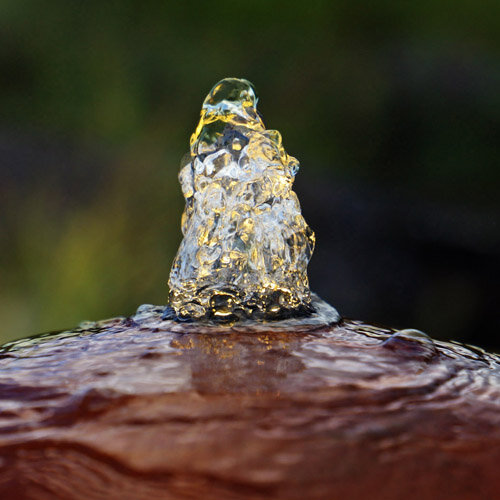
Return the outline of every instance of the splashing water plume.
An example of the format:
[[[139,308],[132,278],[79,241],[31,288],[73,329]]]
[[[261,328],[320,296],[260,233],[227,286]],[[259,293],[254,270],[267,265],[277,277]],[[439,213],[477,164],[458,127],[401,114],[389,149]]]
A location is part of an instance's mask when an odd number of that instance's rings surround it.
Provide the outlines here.
[[[302,217],[298,199],[291,187],[300,163],[284,151],[280,132],[266,129],[256,109],[258,99],[250,82],[242,79],[226,78],[215,85],[203,103],[200,121],[190,140],[190,153],[184,158],[179,177],[186,204],[182,219],[183,240],[173,264],[169,280],[170,304],[180,318],[211,319],[230,321],[240,318],[275,319],[309,314],[313,311],[307,275],[307,266],[314,248],[314,234]]]

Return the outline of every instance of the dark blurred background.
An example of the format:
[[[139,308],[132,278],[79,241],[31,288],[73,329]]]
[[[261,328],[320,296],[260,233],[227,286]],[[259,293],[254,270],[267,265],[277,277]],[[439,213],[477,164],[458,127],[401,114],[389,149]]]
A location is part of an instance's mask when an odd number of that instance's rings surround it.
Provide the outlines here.
[[[1,0],[0,5],[0,307],[1,341],[74,325],[82,321],[132,313],[139,303],[165,303],[170,265],[180,240],[180,216],[184,204],[177,181],[178,162],[186,150],[206,92],[225,76],[245,77],[256,85],[266,126],[281,130],[287,151],[302,162],[296,185],[306,219],[317,235],[317,249],[310,266],[311,287],[348,317],[399,327],[415,327],[437,338],[461,340],[499,351],[499,278],[500,218],[498,157],[500,134],[500,2],[496,0],[395,2],[321,1],[135,1]]]

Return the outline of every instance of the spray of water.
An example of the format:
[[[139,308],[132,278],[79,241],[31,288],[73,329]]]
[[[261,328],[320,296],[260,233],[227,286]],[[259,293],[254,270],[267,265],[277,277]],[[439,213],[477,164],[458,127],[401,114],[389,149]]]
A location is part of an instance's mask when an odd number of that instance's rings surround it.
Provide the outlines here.
[[[302,217],[299,202],[292,186],[300,162],[286,154],[279,131],[266,129],[256,107],[258,99],[251,83],[244,79],[226,78],[215,85],[203,103],[200,121],[190,140],[190,151],[182,162],[179,178],[186,204],[182,219],[183,239],[172,267],[169,281],[171,305],[179,318],[206,319],[229,321],[237,319],[277,319],[310,314],[313,310],[307,274],[307,266],[314,248],[314,234]]]

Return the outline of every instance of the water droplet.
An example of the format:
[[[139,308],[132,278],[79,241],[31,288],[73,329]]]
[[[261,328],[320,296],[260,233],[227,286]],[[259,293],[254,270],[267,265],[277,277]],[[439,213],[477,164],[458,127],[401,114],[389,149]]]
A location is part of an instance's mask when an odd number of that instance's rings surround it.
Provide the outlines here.
[[[426,334],[418,330],[412,329],[404,329],[396,332],[383,342],[382,346],[386,349],[392,350],[400,356],[406,358],[429,361],[439,354],[438,353],[437,349],[431,338]]]

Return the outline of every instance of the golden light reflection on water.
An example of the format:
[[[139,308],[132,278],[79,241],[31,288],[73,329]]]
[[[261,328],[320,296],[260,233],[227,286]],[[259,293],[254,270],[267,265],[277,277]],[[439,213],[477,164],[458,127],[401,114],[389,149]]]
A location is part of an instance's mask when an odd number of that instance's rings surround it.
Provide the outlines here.
[[[307,272],[307,268],[315,243],[314,234],[304,221],[300,211],[300,204],[291,187],[300,163],[285,152],[279,132],[266,129],[256,107],[258,99],[251,83],[243,79],[227,78],[218,83],[208,95],[203,104],[200,121],[190,141],[190,153],[184,158],[179,177],[186,204],[182,219],[182,229],[184,237],[172,267],[169,281],[171,305],[180,318],[207,318],[230,321],[240,318],[277,318],[310,313],[312,309]]]

